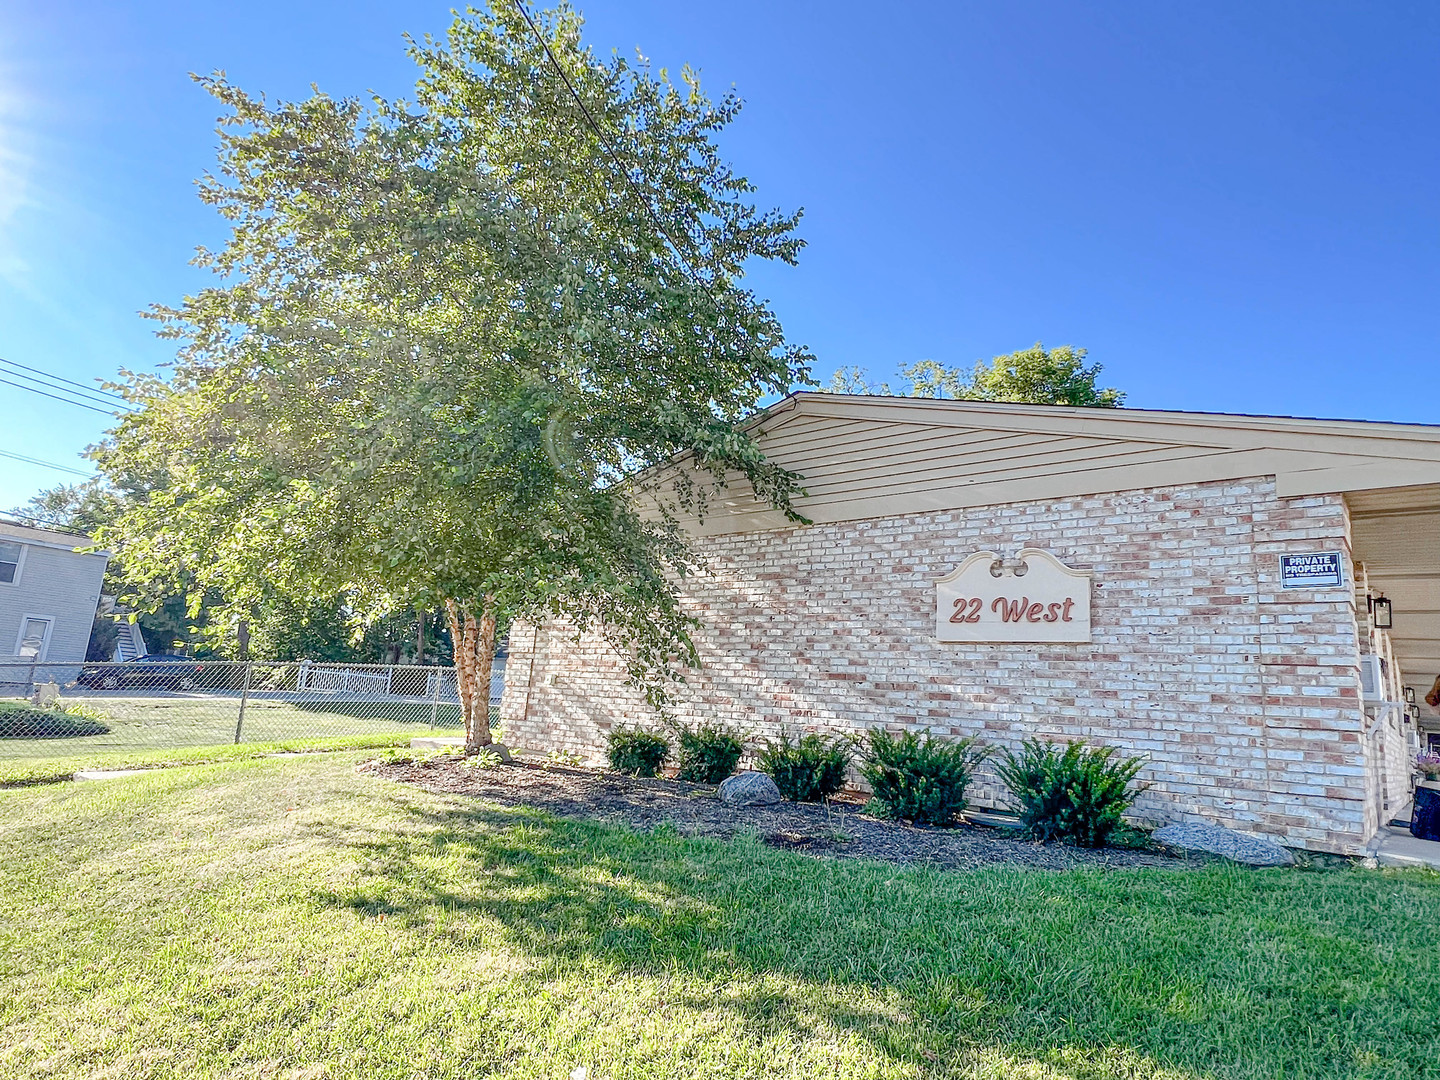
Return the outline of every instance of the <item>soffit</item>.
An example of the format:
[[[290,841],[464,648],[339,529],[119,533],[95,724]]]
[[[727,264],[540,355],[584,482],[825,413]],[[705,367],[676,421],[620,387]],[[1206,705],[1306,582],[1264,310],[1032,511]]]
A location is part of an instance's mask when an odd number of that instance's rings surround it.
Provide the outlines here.
[[[1421,698],[1440,674],[1440,484],[1364,491],[1346,494],[1351,516],[1352,546],[1356,562],[1362,564],[1371,592],[1384,593],[1393,603],[1392,649],[1407,681]]]

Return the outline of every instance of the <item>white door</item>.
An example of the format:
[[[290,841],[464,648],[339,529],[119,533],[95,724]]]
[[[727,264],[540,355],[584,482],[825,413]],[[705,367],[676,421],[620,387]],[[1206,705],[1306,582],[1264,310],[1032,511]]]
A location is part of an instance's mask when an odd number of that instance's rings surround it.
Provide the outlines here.
[[[26,615],[22,620],[15,653],[24,660],[45,661],[53,625],[53,618],[42,616]]]

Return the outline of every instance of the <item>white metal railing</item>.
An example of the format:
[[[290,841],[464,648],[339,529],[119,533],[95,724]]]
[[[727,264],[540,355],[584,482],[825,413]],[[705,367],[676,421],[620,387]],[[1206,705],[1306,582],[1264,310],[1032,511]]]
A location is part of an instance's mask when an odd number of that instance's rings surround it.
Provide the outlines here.
[[[347,666],[313,664],[309,661],[302,661],[299,666],[296,689],[301,692],[309,690],[339,692],[356,692],[378,694],[392,694],[395,668],[390,666],[381,672],[370,669],[357,669]]]
[[[296,690],[341,693],[395,694],[404,692],[429,697],[438,695],[447,699],[457,697],[458,691],[455,669],[448,667],[421,668],[397,666],[352,665],[303,661],[298,666]],[[490,692],[491,703],[498,705],[503,692],[505,669],[505,658],[497,658],[492,669]],[[397,686],[397,672],[414,674],[422,671],[424,675],[423,687],[412,686],[408,692]]]

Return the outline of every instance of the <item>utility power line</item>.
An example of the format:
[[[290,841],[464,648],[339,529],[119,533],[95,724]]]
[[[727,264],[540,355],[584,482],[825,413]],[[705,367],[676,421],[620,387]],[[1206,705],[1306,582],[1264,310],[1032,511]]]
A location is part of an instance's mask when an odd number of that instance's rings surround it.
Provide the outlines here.
[[[99,394],[92,394],[83,390],[74,390],[23,372],[0,367],[0,374],[20,379],[28,386],[33,385],[48,391],[54,391],[66,399],[77,402],[105,406],[113,411],[123,407]]]
[[[100,390],[90,390],[80,384],[48,372],[0,357],[0,376],[10,376],[2,381],[21,389],[90,409],[101,408],[109,413],[128,412],[130,408],[122,397]]]
[[[93,474],[79,469],[3,450],[0,450],[0,457],[8,458],[34,465],[41,466],[69,473],[89,479]]]
[[[88,404],[74,398],[66,397],[7,379],[0,378],[0,382],[9,385],[38,394],[42,396],[90,410],[104,415],[113,416],[124,410],[118,407],[108,409]]]
[[[0,356],[0,363],[13,368],[18,368],[42,376],[49,381],[64,383],[90,394],[111,398],[122,403],[128,404],[125,398],[110,391],[80,383],[38,368],[31,367]]]
[[[709,287],[691,265],[680,247],[671,236],[648,199],[643,193],[608,137],[602,130],[532,18],[523,0],[513,0],[515,6],[529,27],[588,124],[620,171],[630,191],[655,226],[661,237],[669,244],[686,273],[699,288],[716,303]]]
[[[73,527],[67,522],[26,512],[22,515],[30,520],[22,521],[6,516],[0,516],[0,523],[18,526],[25,528],[36,528],[29,521],[37,522],[42,526],[47,526],[51,528],[66,532],[74,532]]]

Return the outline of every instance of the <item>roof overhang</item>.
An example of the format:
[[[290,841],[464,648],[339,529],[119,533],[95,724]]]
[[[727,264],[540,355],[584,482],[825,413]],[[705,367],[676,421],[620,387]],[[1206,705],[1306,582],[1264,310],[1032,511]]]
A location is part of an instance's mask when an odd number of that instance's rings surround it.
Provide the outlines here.
[[[795,501],[800,512],[818,524],[1018,502],[1042,501],[1156,487],[1271,477],[1281,498],[1343,493],[1351,510],[1355,558],[1366,567],[1372,590],[1385,592],[1396,605],[1392,647],[1408,681],[1421,697],[1440,672],[1440,426],[1332,419],[1050,406],[802,392],[789,396],[755,416],[747,425],[768,458],[804,476],[805,495]],[[718,496],[705,516],[682,518],[681,525],[698,536],[795,527],[784,515],[758,500],[741,478]]]
[[[1440,484],[1426,486],[1374,489],[1347,493],[1346,499],[1351,511],[1353,553],[1372,593],[1385,595],[1393,604],[1393,628],[1390,633],[1391,648],[1408,685],[1415,690],[1418,703],[1440,675]],[[1421,707],[1429,715],[1435,712]]]
[[[1281,497],[1440,485],[1440,427],[1361,421],[1035,405],[799,392],[759,413],[748,425],[768,458],[802,475],[806,492],[795,505],[811,521],[832,522],[1014,502],[1053,499],[1151,487],[1272,476]],[[743,480],[737,480],[705,515],[682,522],[697,534],[761,531],[793,526],[783,515],[756,499]]]
[[[41,547],[109,558],[112,552],[93,548],[92,539],[85,535],[35,527],[8,521],[0,520],[0,541],[24,544],[28,546]]]

